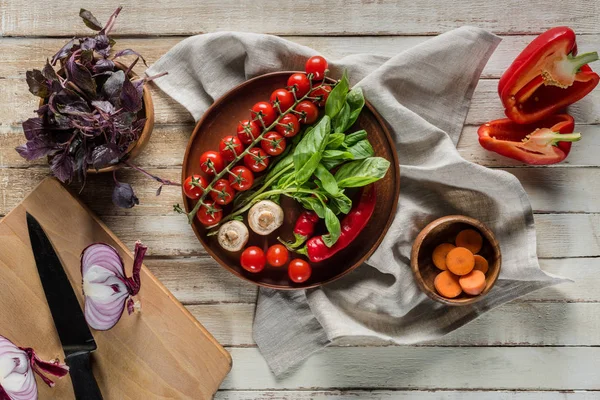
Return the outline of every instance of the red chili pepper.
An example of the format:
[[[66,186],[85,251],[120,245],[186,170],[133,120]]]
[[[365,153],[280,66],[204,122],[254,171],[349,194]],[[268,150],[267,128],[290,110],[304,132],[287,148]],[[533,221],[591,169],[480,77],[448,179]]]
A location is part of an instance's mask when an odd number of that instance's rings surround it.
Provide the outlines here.
[[[297,251],[302,254],[307,255],[310,261],[315,263],[320,262],[333,256],[333,255],[347,247],[350,243],[354,241],[367,224],[371,217],[374,211],[376,202],[376,194],[374,185],[372,184],[363,189],[360,199],[341,222],[341,234],[337,242],[331,247],[326,246],[321,236],[316,236],[309,239],[305,247]]]
[[[508,117],[518,123],[529,123],[537,121],[546,117],[581,99],[595,88],[600,80],[600,76],[591,69],[587,64],[599,59],[597,51],[578,55],[575,34],[569,27],[555,27],[535,38],[520,54],[502,76],[499,82],[498,91]]]
[[[296,240],[293,244],[285,244],[292,248],[296,248],[304,243],[307,239],[313,235],[316,225],[319,220],[318,215],[313,211],[309,211],[307,210],[302,212],[296,221],[295,226],[293,233]]]
[[[521,125],[507,118],[491,121],[481,126],[478,131],[480,145],[486,149],[531,165],[544,165],[557,163],[565,159],[571,150],[571,142],[579,140],[582,136],[578,133],[572,133],[574,128],[574,118],[567,114],[556,114],[536,123]]]

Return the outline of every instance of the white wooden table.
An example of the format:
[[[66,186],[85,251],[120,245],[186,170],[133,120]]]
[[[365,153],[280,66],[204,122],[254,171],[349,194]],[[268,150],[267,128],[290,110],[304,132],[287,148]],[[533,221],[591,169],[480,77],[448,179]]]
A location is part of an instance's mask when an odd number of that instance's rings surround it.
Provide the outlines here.
[[[121,180],[134,184],[142,204],[130,210],[117,209],[110,202],[112,176],[91,176],[81,197],[131,248],[137,238],[149,245],[148,266],[233,355],[233,369],[216,398],[223,399],[343,398],[456,399],[600,399],[600,172],[600,88],[571,109],[584,140],[576,144],[566,163],[550,167],[527,167],[483,150],[477,142],[477,125],[503,115],[496,91],[499,75],[534,35],[556,25],[570,25],[577,33],[581,51],[600,50],[600,1],[559,2],[547,0],[509,1],[454,0],[390,1],[331,0],[326,2],[208,0],[193,2],[178,0],[152,2],[137,0],[125,3],[115,31],[119,36],[117,47],[137,49],[152,63],[185,36],[219,30],[238,30],[278,34],[314,48],[331,59],[362,52],[392,55],[444,31],[466,24],[480,26],[501,35],[504,39],[487,65],[479,82],[459,145],[464,158],[489,167],[503,169],[518,177],[530,196],[537,224],[538,252],[543,270],[572,278],[576,282],[542,290],[501,307],[434,343],[408,347],[334,346],[314,356],[293,376],[279,381],[272,376],[254,344],[251,329],[257,288],[234,277],[206,255],[184,219],[173,213],[171,205],[180,201],[180,191],[165,189],[160,197],[155,197],[156,184],[131,171],[118,172]],[[27,92],[25,70],[40,67],[71,35],[88,32],[77,16],[80,6],[91,10],[103,22],[119,3],[84,0],[78,1],[0,0],[0,216],[8,213],[49,171],[43,162],[27,163],[13,149],[23,141],[21,122],[32,115],[37,100]],[[183,153],[194,122],[182,107],[155,90],[156,126],[148,148],[137,160],[138,164],[171,179],[179,179]]]

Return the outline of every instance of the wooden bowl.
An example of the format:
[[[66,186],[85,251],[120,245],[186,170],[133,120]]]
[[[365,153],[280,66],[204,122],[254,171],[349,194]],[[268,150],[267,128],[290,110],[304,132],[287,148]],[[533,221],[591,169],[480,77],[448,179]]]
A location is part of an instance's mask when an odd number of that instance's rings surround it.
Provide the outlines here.
[[[470,217],[459,215],[451,215],[437,219],[425,227],[418,235],[413,245],[411,255],[411,266],[417,282],[421,289],[432,299],[447,305],[458,306],[472,304],[482,299],[493,287],[499,275],[501,266],[501,253],[499,245],[492,231],[483,223]],[[457,234],[464,229],[473,229],[479,232],[483,238],[483,246],[479,254],[489,262],[489,268],[486,274],[486,286],[482,293],[476,296],[468,295],[464,293],[453,299],[444,298],[438,294],[434,286],[434,279],[441,271],[432,263],[432,254],[435,247],[442,243],[448,242],[453,244]]]
[[[150,91],[146,85],[143,86],[143,107],[138,113],[138,118],[146,118],[146,121],[142,131],[137,141],[131,143],[127,151],[127,159],[130,160],[134,159],[138,155],[139,155],[149,141],[154,125],[154,110],[153,103]],[[87,172],[92,174],[110,172],[111,172],[120,168],[125,164],[121,163],[109,166],[97,170],[93,168],[88,168]],[[121,70],[126,71],[127,67],[119,62],[115,62],[116,67]],[[139,76],[132,71],[128,75],[131,79]],[[45,99],[40,99],[40,107],[45,103]]]
[[[287,267],[275,268],[268,266],[259,273],[250,273],[243,269],[238,262],[241,252],[231,253],[222,249],[215,236],[207,238],[205,227],[195,218],[192,225],[194,232],[206,250],[217,262],[237,276],[261,286],[282,289],[295,289],[315,287],[339,278],[362,264],[375,250],[382,240],[394,217],[399,193],[399,165],[395,145],[383,120],[368,102],[350,132],[365,128],[376,155],[386,158],[391,164],[389,171],[383,179],[375,183],[378,205],[368,224],[353,244],[326,261],[312,265],[313,272],[310,280],[297,285],[288,279]],[[200,169],[199,158],[204,151],[218,149],[219,140],[227,135],[235,135],[238,121],[249,118],[252,105],[259,101],[268,100],[270,95],[274,90],[286,86],[287,79],[293,72],[276,72],[253,78],[236,87],[215,102],[206,112],[196,126],[187,146],[182,171],[182,182],[192,174],[203,174]],[[256,245],[266,250],[271,245],[277,243],[278,236],[293,242],[293,229],[295,221],[302,209],[294,200],[282,196],[281,203],[285,216],[284,225],[268,236],[259,236],[250,230],[250,239],[247,246]],[[184,206],[188,213],[193,208],[194,202],[184,196]],[[347,190],[348,196],[354,200],[359,190]],[[317,229],[317,234],[324,233],[324,225],[321,220]],[[229,205],[223,210],[226,216],[231,209]],[[296,256],[290,253],[291,258]]]

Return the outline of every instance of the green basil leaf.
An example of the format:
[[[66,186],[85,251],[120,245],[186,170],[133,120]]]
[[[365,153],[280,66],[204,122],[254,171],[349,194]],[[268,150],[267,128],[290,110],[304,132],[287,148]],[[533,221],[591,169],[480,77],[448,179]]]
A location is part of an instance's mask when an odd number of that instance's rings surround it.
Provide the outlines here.
[[[293,153],[293,159],[296,176],[296,182],[300,185],[309,180],[315,170],[319,164],[327,143],[330,132],[330,119],[326,114],[302,139],[298,144]]]
[[[341,133],[332,133],[334,134],[330,134],[327,145],[326,144],[326,149],[336,149],[340,147],[344,142],[345,138],[345,134]]]
[[[358,87],[354,87],[348,94],[346,98],[346,103],[350,109],[349,117],[347,121],[343,131],[344,131],[351,127],[355,123],[363,108],[365,104],[365,100],[362,88]]]
[[[333,205],[342,213],[346,214],[351,211],[352,206],[352,202],[350,198],[343,193],[341,190],[336,196],[330,197],[330,202],[331,200],[330,206],[333,210]]]
[[[265,181],[269,180],[278,173],[286,167],[287,167],[293,163],[293,154],[289,154],[283,158],[275,164],[270,164],[275,166],[270,170],[266,176]]]
[[[361,187],[374,182],[384,177],[388,170],[390,165],[389,161],[380,157],[372,157],[361,160],[352,161],[342,165],[336,173],[335,178],[340,188],[355,187]]]
[[[325,210],[325,221],[326,227],[329,233],[322,236],[323,241],[327,247],[331,247],[336,243],[339,238],[341,234],[341,228],[339,219],[331,209],[327,208]]]
[[[364,130],[360,130],[350,134],[347,134],[344,141],[344,145],[348,147],[358,143],[358,142],[367,138],[367,132]]]
[[[293,197],[302,204],[303,207],[309,210],[313,210],[321,219],[325,218],[325,208],[322,204],[317,198],[313,197]]]
[[[347,129],[351,114],[351,109],[347,102],[345,103],[340,111],[332,120],[332,126],[333,132],[343,132]]]
[[[332,90],[327,100],[325,107],[325,114],[331,118],[335,117],[342,109],[345,103],[349,88],[349,83],[347,75],[347,71],[344,71],[342,78]]]
[[[365,139],[358,142],[352,146],[347,148],[347,152],[351,153],[355,160],[363,159],[375,156],[374,155],[374,151],[369,141]]]
[[[329,161],[334,160],[352,160],[354,157],[352,153],[348,151],[340,150],[325,150],[323,153],[322,159],[325,160]]]
[[[325,191],[333,196],[335,196],[339,193],[339,189],[336,181],[334,177],[327,168],[326,168],[320,163],[314,172],[316,177],[320,180],[321,186]]]

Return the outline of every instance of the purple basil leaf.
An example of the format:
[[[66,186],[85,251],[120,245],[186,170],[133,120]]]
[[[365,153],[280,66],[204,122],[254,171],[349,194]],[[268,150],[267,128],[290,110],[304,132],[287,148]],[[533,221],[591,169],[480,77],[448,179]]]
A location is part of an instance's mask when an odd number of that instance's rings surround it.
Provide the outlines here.
[[[86,93],[92,97],[95,97],[96,93],[96,84],[89,70],[75,61],[74,54],[69,59],[66,64],[66,68],[67,76],[69,80]]]
[[[98,31],[102,30],[103,28],[99,21],[95,18],[91,12],[82,8],[80,11],[79,15],[83,20],[86,26],[93,30]]]
[[[45,67],[42,69],[41,73],[44,78],[48,80],[53,82],[55,81],[59,82],[59,79],[54,69],[48,60],[47,59]]]
[[[105,26],[100,32],[101,35],[108,35],[111,30],[113,27],[116,19],[122,8],[120,5],[113,13],[109,18]]]
[[[134,85],[129,79],[125,79],[120,96],[121,106],[124,110],[131,112],[138,112],[142,107],[142,97],[138,90]]]
[[[115,108],[114,108],[113,104],[108,101],[93,101],[92,104],[95,108],[107,114],[111,114],[115,112]]]
[[[115,65],[113,61],[108,59],[101,59],[97,61],[93,67],[93,70],[94,74],[97,74],[108,71],[114,71],[115,67]]]
[[[50,88],[48,84],[41,71],[34,69],[34,70],[26,72],[26,81],[29,87],[29,91],[33,94],[39,97],[44,98],[48,97],[50,93]]]
[[[80,55],[79,62],[82,65],[89,71],[89,69],[93,68],[92,64],[94,59],[93,50],[82,50]]]
[[[48,155],[52,153],[56,150],[53,144],[44,136],[37,136],[30,140],[24,145],[21,145],[16,148],[16,150],[20,155],[22,157],[29,161],[41,158]]]
[[[143,56],[142,56],[137,52],[131,49],[125,49],[116,53],[113,57],[113,59],[115,59],[122,56],[131,55],[135,55],[140,58],[141,58],[143,62],[147,67],[148,65]]]
[[[83,39],[80,45],[81,50],[94,50],[96,46],[96,39],[89,37],[84,39]]]
[[[119,70],[111,74],[102,87],[102,92],[105,98],[112,103],[116,104],[120,96],[124,81],[125,81],[125,75],[123,71]]]
[[[48,113],[49,108],[48,104],[43,104],[42,106],[35,111],[40,117]]]
[[[69,115],[87,115],[91,113],[91,111],[87,103],[83,101],[74,101],[76,102],[71,102],[64,104],[58,104],[57,107],[58,111],[62,114]]]
[[[44,122],[42,118],[30,118],[22,123],[22,125],[26,139],[31,140],[37,136],[45,132]]]
[[[53,57],[51,63],[52,65],[56,65],[57,61],[65,58],[71,54],[72,50],[75,45],[75,39],[72,39],[64,45]]]
[[[137,118],[137,114],[133,112],[122,112],[115,116],[114,123],[116,128],[124,131],[130,129]]]
[[[100,34],[95,37],[96,44],[94,50],[105,58],[109,56],[111,49],[112,43],[113,41],[109,37],[105,35]]]
[[[120,159],[120,153],[115,143],[109,143],[107,144],[103,144],[95,147],[91,154],[91,159],[87,161],[96,169],[100,169],[101,168],[118,163]]]
[[[113,191],[112,198],[113,203],[119,207],[124,208],[131,208],[140,203],[134,192],[130,184],[117,182],[115,187]]]
[[[74,165],[73,160],[66,152],[55,156],[52,158],[51,165],[51,171],[62,183],[69,182],[72,178],[74,170]]]

